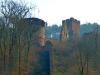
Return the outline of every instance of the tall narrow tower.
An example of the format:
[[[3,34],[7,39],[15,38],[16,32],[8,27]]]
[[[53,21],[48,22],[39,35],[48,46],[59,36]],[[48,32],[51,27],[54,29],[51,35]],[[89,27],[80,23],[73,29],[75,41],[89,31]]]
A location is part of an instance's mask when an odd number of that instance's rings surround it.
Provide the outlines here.
[[[32,32],[34,36],[33,40],[34,38],[34,44],[38,45],[39,43],[40,46],[44,46],[45,44],[45,24],[47,23],[42,20],[38,18],[25,18],[24,20],[26,20],[24,22],[28,25],[29,25],[31,29],[32,27]]]
[[[62,23],[62,27],[61,32],[60,39],[66,41],[64,40],[71,39],[69,40],[74,40],[78,41],[78,40],[80,37],[80,21],[77,20],[73,18],[69,18],[71,19],[63,20]]]
[[[67,27],[66,23],[67,25],[66,20],[63,20],[62,23],[62,27],[60,35],[60,39],[63,41],[66,41],[68,37],[67,28]]]

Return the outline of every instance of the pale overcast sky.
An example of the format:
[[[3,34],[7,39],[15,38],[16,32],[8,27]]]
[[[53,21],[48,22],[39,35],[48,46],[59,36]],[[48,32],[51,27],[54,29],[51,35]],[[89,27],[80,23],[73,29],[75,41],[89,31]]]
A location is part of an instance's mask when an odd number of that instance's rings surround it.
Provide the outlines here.
[[[90,23],[97,22],[99,25],[100,23],[100,0],[28,0],[26,1],[32,5],[33,4],[34,4],[38,7],[37,8],[35,11],[35,17],[38,17],[48,22],[50,25],[55,24],[61,24],[62,20],[67,19],[71,17],[73,17],[81,21],[82,25],[83,23],[92,22]],[[33,10],[33,14],[34,16],[34,12]],[[39,8],[39,12],[38,10]]]

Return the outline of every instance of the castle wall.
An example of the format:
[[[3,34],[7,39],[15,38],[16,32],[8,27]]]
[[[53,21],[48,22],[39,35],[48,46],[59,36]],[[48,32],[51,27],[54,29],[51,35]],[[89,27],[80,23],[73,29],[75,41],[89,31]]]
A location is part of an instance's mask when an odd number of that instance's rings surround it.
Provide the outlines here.
[[[72,40],[78,40],[80,37],[80,22],[77,20],[73,18],[72,18],[62,21],[62,29],[60,37],[61,37],[61,40],[69,39]]]
[[[39,32],[39,42],[40,46],[45,46],[45,26],[41,26]]]
[[[32,27],[32,31],[34,38],[33,36],[34,42],[34,44],[37,45],[44,46],[45,44],[45,22],[42,20],[38,18],[25,18],[23,21],[28,25],[29,25],[31,29]]]
[[[68,36],[67,33],[67,27],[65,19],[62,23],[62,28],[61,35],[60,36],[62,41],[66,41]]]
[[[75,24],[72,25],[73,35],[73,39],[74,39],[78,40],[80,37],[80,23],[81,22],[77,21],[73,23]]]

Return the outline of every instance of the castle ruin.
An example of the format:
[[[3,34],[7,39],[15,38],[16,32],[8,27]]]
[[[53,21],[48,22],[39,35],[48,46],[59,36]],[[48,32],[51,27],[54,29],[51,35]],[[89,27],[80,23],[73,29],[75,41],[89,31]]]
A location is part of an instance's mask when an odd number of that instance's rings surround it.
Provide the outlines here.
[[[68,19],[64,20],[62,22],[62,27],[60,35],[60,40],[65,41],[69,39],[72,40],[78,40],[80,37],[80,21],[77,20],[73,18]]]
[[[45,46],[45,22],[42,22],[40,27],[39,34],[39,42],[40,46]]]
[[[62,23],[62,27],[61,31],[60,38],[62,41],[66,41],[68,37],[67,26],[66,20],[63,20]]]
[[[45,46],[45,24],[47,23],[42,20],[38,18],[26,18],[24,19],[26,24],[30,26],[29,27],[32,29],[32,33],[34,36],[34,42],[35,44],[39,44],[39,46]]]

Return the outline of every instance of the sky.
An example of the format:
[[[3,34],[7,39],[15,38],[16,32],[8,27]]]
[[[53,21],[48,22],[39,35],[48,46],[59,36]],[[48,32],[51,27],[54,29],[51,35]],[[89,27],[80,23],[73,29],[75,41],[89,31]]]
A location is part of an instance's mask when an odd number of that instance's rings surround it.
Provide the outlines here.
[[[81,21],[81,24],[90,22],[91,23],[98,22],[96,23],[100,24],[100,0],[26,0],[26,1],[29,5],[33,5],[36,6],[34,10],[32,10],[32,13],[34,17],[37,17],[42,19],[47,22],[48,22],[49,25],[56,24],[61,25],[62,21],[63,20],[67,19],[71,17],[75,17],[74,18]]]

